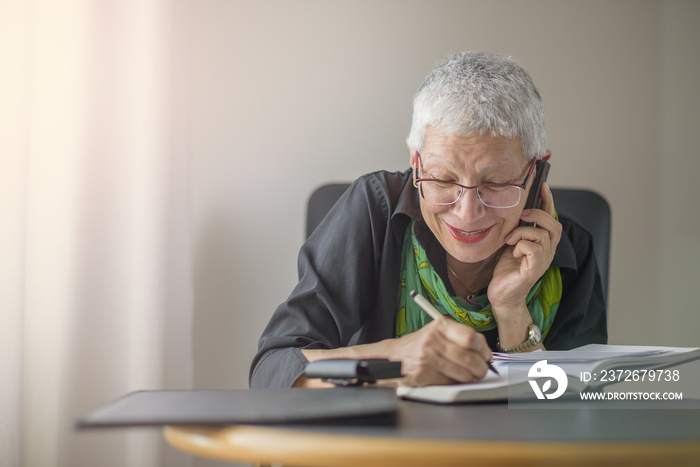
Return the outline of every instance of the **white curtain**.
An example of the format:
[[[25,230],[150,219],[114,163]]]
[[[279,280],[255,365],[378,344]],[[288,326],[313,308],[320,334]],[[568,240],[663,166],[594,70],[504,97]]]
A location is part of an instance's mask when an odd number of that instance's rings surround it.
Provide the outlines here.
[[[0,467],[190,465],[192,459],[165,446],[158,430],[74,432],[74,416],[136,389],[185,389],[192,385],[191,338],[192,304],[189,227],[189,179],[187,103],[187,0],[129,0],[109,1],[67,0],[0,0]]]

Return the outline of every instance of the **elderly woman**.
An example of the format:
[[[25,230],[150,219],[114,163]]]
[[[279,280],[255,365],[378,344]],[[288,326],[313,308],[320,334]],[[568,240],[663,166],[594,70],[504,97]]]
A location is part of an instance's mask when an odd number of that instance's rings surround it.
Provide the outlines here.
[[[509,352],[542,349],[568,349],[588,343],[607,342],[605,303],[590,234],[574,222],[556,214],[554,198],[545,183],[541,189],[542,209],[523,209],[532,182],[536,159],[548,160],[552,154],[546,148],[544,104],[530,77],[513,59],[490,54],[467,52],[444,59],[428,76],[414,97],[414,115],[408,142],[411,169],[401,173],[375,172],[356,180],[301,249],[298,264],[300,281],[287,300],[276,310],[263,334],[251,368],[250,387],[312,386],[318,383],[302,375],[308,361],[332,358],[385,358],[402,362],[402,384],[420,385],[468,382],[484,377],[494,350]],[[420,292],[452,319],[432,321],[409,297],[411,289]],[[521,220],[535,225],[520,225]]]

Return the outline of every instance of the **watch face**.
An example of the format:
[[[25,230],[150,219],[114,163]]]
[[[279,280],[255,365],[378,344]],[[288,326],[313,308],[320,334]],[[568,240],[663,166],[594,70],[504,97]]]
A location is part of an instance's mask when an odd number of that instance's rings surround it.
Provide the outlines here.
[[[541,340],[541,334],[540,330],[538,326],[533,324],[531,329],[530,336],[532,338],[537,342],[539,343]]]

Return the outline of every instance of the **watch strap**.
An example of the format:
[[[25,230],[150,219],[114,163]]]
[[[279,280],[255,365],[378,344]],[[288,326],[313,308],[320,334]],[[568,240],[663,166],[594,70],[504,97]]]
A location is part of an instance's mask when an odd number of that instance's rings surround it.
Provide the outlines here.
[[[507,348],[503,348],[500,344],[500,341],[497,337],[497,350],[502,353],[514,353],[523,352],[537,346],[541,341],[541,337],[537,339],[537,335],[541,334],[538,332],[533,332],[537,326],[532,322],[528,327],[528,339],[524,342],[518,345]]]

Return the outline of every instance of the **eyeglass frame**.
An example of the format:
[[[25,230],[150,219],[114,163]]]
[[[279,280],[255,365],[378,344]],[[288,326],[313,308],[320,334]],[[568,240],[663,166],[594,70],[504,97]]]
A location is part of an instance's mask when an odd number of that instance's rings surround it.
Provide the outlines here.
[[[418,163],[414,169],[414,180],[413,184],[420,192],[422,198],[431,204],[442,206],[452,206],[458,202],[466,190],[474,189],[480,202],[486,207],[497,209],[508,209],[517,206],[522,196],[522,192],[516,203],[510,206],[492,206],[488,205],[482,200],[478,189],[483,187],[496,186],[510,186],[526,190],[527,184],[535,168],[536,164],[537,158],[533,157],[532,161],[522,184],[504,183],[490,183],[473,186],[468,186],[460,184],[456,182],[431,178],[419,178],[418,165],[422,165],[420,153],[416,151]],[[454,185],[460,187],[460,191],[455,201],[448,203],[434,203],[426,200],[422,187],[418,185],[421,182],[427,182],[430,181]]]

